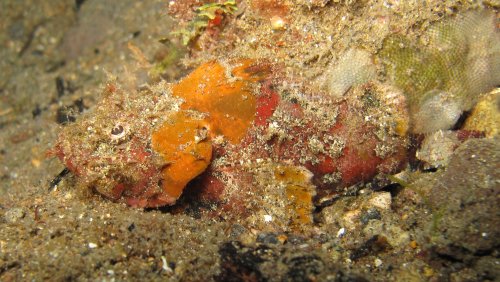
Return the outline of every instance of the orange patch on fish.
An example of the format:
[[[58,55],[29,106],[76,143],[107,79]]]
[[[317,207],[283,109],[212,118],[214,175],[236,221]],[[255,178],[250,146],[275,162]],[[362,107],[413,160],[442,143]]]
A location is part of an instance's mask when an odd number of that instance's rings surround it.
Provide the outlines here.
[[[287,203],[286,207],[290,217],[290,227],[295,230],[298,230],[313,223],[312,213],[314,209],[313,198],[315,195],[315,186],[311,183],[312,173],[303,167],[282,165],[277,165],[274,170],[274,176],[275,180],[284,184],[285,186],[285,192],[287,199]]]
[[[168,119],[152,136],[152,148],[161,155],[167,163],[162,172],[162,186],[163,192],[174,198],[178,198],[189,181],[203,172],[207,168],[211,161],[212,155],[212,146],[211,142],[206,136],[208,128],[208,124],[205,120],[190,116],[188,112],[184,111],[180,111]]]
[[[253,82],[257,81],[266,74],[266,71],[254,64],[253,60],[240,60],[239,65],[230,72],[218,62],[213,61],[203,64],[171,88],[173,95],[185,99],[181,108],[195,110],[208,114],[207,120],[211,126],[211,136],[222,135],[232,144],[238,144],[243,138],[254,121],[256,112],[257,99],[252,92]]]
[[[234,63],[235,67],[229,71],[220,63],[213,61],[203,64],[172,87],[172,94],[184,100],[180,111],[169,118],[152,136],[152,148],[164,158],[166,164],[162,171],[162,189],[165,194],[175,199],[179,198],[185,186],[194,178],[202,173],[209,166],[212,155],[212,145],[210,139],[221,134],[232,144],[239,144],[253,124],[257,113],[257,97],[252,93],[255,83],[267,77],[270,72],[270,66],[266,64],[259,64],[252,60],[242,59]],[[199,116],[204,115],[203,119],[197,118],[188,113],[195,113]]]

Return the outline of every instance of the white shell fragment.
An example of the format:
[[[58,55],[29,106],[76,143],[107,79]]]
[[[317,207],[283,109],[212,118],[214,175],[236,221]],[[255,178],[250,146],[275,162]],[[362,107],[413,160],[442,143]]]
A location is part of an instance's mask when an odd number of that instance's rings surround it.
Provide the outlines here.
[[[460,143],[457,137],[455,132],[449,131],[438,131],[433,134],[426,137],[423,142],[420,149],[416,153],[417,158],[425,163],[426,168],[435,168],[444,167],[448,165],[449,158],[455,149]]]

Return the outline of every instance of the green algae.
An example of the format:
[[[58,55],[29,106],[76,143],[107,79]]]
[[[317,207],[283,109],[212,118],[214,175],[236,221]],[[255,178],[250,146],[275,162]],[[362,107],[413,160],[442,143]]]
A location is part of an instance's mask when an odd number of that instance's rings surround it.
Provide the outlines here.
[[[182,44],[186,46],[199,36],[203,30],[209,26],[210,21],[216,19],[218,14],[233,14],[237,10],[236,1],[234,0],[228,0],[221,4],[215,3],[211,3],[205,4],[197,8],[195,18],[190,22],[186,28],[170,33],[173,35],[179,35],[181,38]]]
[[[173,44],[168,40],[163,39],[159,41],[164,44],[168,48],[168,52],[166,56],[161,59],[160,61],[155,63],[149,71],[149,74],[152,79],[155,79],[160,77],[166,72],[179,62],[180,58],[185,54],[185,50],[179,48]]]
[[[385,39],[378,56],[384,67],[388,79],[405,93],[412,118],[412,131],[416,133],[426,133],[441,129],[449,129],[456,121],[462,111],[470,110],[477,100],[478,95],[488,90],[498,82],[500,55],[499,45],[500,39],[498,31],[492,23],[495,19],[492,14],[482,11],[473,11],[433,25],[417,39],[412,39],[400,34],[391,35]],[[432,119],[426,117],[431,115]]]
[[[388,76],[394,81],[395,85],[405,92],[410,104],[414,106],[419,104],[428,97],[427,97],[432,90],[437,90],[448,91],[458,82],[457,79],[464,76],[465,68],[464,60],[459,59],[465,55],[461,50],[460,46],[446,52],[430,47],[421,46],[400,35],[393,35],[385,40],[384,46],[379,55],[384,62]]]

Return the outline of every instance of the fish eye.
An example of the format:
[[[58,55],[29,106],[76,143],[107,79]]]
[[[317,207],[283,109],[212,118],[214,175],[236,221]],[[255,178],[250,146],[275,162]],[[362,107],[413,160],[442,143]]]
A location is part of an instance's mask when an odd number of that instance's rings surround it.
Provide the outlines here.
[[[124,129],[122,125],[116,125],[116,126],[112,128],[111,133],[113,135],[119,135],[123,133]]]

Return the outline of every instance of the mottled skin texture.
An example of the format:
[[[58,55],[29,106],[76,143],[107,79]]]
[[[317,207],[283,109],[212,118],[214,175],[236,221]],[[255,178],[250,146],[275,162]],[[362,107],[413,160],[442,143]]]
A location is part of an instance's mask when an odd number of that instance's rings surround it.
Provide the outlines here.
[[[335,122],[329,122],[325,127],[325,122],[298,104],[282,99],[266,82],[260,91],[267,94],[259,97],[261,107],[258,112],[264,116],[257,115],[255,125],[240,145],[215,151],[221,151],[220,156],[226,158],[229,164],[224,166],[212,165],[210,173],[203,174],[198,185],[200,199],[207,199],[206,195],[210,195],[210,199],[230,205],[237,210],[241,210],[240,201],[235,201],[234,205],[227,201],[227,193],[217,197],[218,191],[225,191],[219,187],[224,185],[215,175],[225,175],[221,179],[229,178],[237,182],[236,187],[242,187],[242,190],[251,189],[258,195],[260,188],[247,184],[255,182],[258,177],[253,166],[239,161],[254,163],[263,160],[276,164],[292,164],[299,167],[303,167],[312,172],[312,182],[316,188],[315,199],[317,203],[323,198],[335,195],[343,192],[345,188],[364,182],[369,182],[377,175],[394,173],[405,167],[407,160],[406,139],[399,136],[393,136],[384,141],[380,140],[375,134],[380,128],[363,120],[361,113],[365,111],[360,105],[350,100],[329,104],[339,109]],[[286,136],[269,136],[269,126],[270,122],[279,128],[285,128]],[[392,152],[383,157],[377,156],[376,147],[382,145],[390,146]],[[319,146],[323,148],[321,153],[311,147],[310,142],[312,136],[319,140]],[[334,149],[336,140],[342,140],[346,144]],[[235,198],[240,198],[238,190],[229,194]],[[330,175],[336,175],[335,180],[325,180]],[[284,116],[278,113],[269,114],[279,110]],[[252,199],[242,200],[251,203]],[[321,112],[322,108],[316,111]]]
[[[363,182],[367,182],[377,175],[397,172],[406,162],[405,138],[393,134],[383,140],[376,136],[378,131],[388,132],[390,126],[364,121],[364,115],[375,109],[360,102],[356,91],[344,100],[337,102],[320,103],[304,98],[300,100],[286,98],[275,88],[280,85],[269,64],[250,60],[237,60],[228,65],[213,61],[204,64],[173,86],[169,99],[181,98],[179,107],[161,110],[164,96],[137,94],[151,101],[138,108],[127,109],[119,99],[126,96],[121,90],[111,89],[101,104],[97,107],[95,116],[89,115],[63,131],[54,152],[76,176],[82,178],[85,185],[115,201],[123,201],[134,207],[156,207],[175,204],[190,181],[202,174],[194,184],[198,188],[190,189],[193,201],[220,204],[228,209],[244,210],[258,204],[258,195],[264,193],[261,186],[250,184],[259,181],[259,173],[264,167],[257,164],[264,159],[271,168],[283,164],[310,171],[312,175],[311,183],[317,190],[304,198],[316,195],[316,200],[342,192],[344,188]],[[116,120],[127,120],[125,138],[118,140],[106,138],[108,124]],[[376,146],[389,146],[390,152],[383,156],[377,155]],[[283,181],[275,178],[270,185],[280,185]],[[148,112],[150,116],[138,115],[138,111]],[[113,105],[121,110],[116,112],[108,108]],[[123,115],[137,119],[124,119]]]

